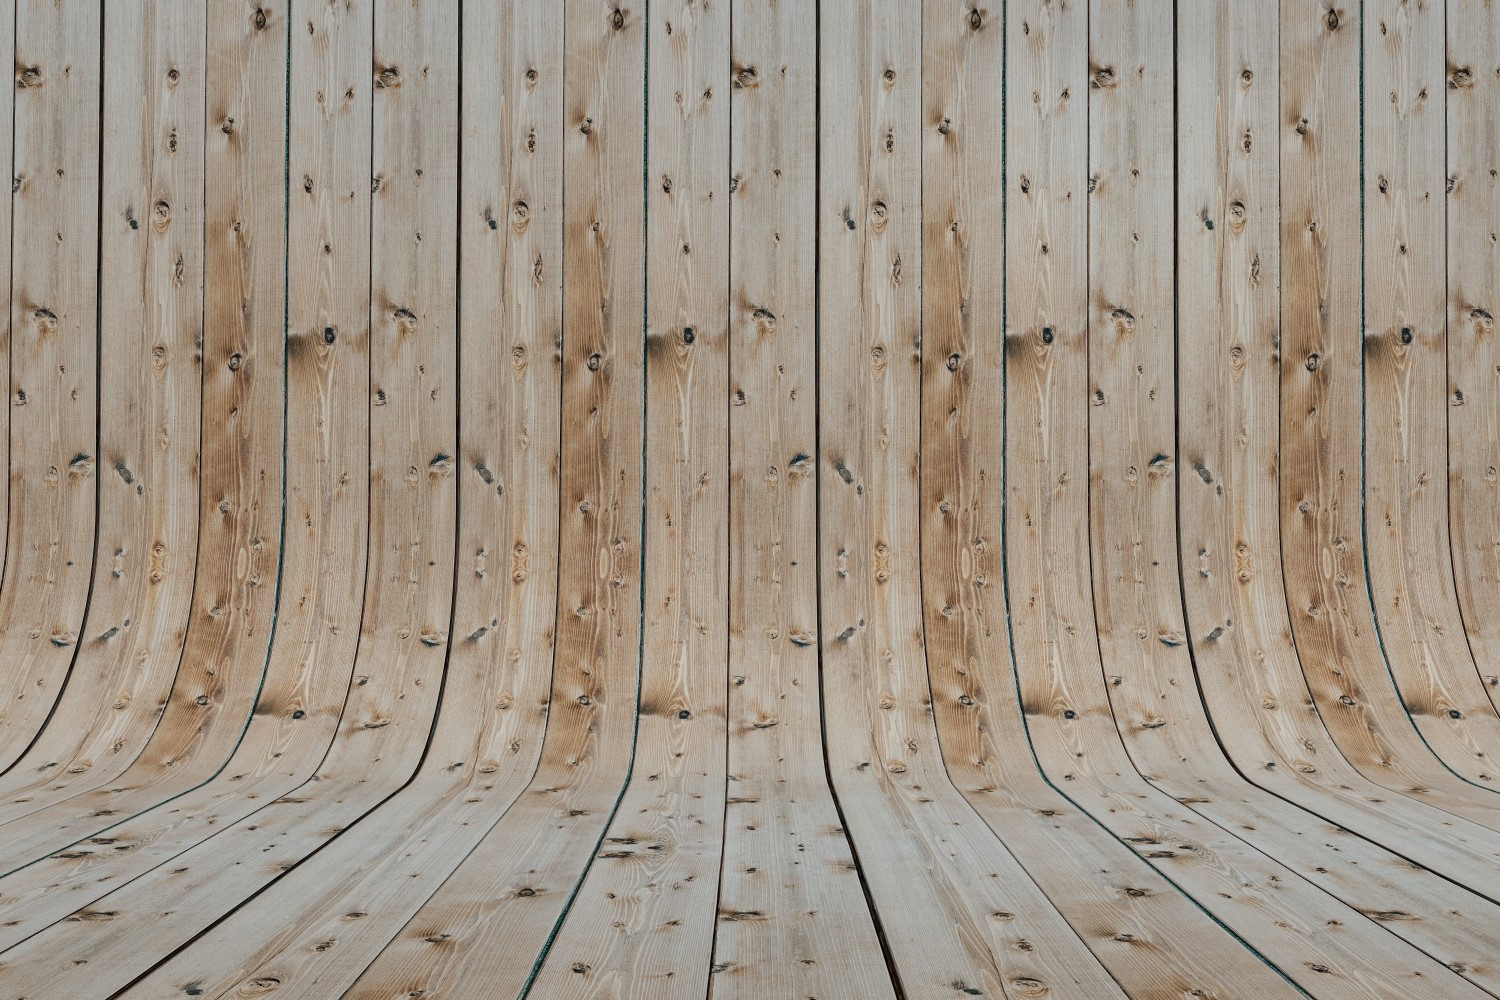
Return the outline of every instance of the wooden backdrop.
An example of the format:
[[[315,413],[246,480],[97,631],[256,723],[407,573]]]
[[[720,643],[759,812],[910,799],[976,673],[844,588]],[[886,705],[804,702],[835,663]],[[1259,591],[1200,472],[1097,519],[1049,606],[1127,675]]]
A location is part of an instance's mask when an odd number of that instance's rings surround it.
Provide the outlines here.
[[[1500,997],[1500,155],[1500,0],[0,0],[0,50],[14,51],[14,88],[0,96],[0,158],[12,163],[12,196],[0,200],[0,295],[9,295],[0,526],[0,997],[723,998]]]

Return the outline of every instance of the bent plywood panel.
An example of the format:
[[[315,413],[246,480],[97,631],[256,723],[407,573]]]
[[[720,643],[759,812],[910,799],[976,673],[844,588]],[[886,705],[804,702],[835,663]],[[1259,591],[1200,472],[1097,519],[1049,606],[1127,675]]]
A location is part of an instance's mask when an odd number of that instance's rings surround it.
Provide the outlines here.
[[[11,307],[0,651],[0,997],[1065,997],[1500,996],[1500,796],[1496,796],[1495,371],[1500,69],[1492,1],[891,0],[651,0],[338,0],[19,0],[0,7],[0,41],[17,66],[0,145],[15,178],[4,221]]]

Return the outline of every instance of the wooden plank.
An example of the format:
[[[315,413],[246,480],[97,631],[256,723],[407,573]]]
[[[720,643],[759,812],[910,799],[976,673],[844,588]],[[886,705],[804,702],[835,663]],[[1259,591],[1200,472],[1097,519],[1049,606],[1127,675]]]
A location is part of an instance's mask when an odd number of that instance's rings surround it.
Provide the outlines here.
[[[1369,913],[1371,900],[1393,890],[1385,880],[1370,880],[1363,872],[1410,867],[1334,827],[1316,823],[1321,838],[1366,861],[1334,867],[1299,853],[1309,818],[1243,782],[1221,757],[1198,695],[1185,640],[1176,568],[1172,328],[1172,278],[1159,264],[1171,238],[1171,126],[1166,75],[1171,62],[1169,10],[1162,4],[1128,6],[1106,0],[1091,8],[1091,204],[1090,443],[1094,592],[1110,706],[1133,763],[1156,786],[1276,857],[1292,859],[1298,872]],[[1323,961],[1307,962],[1308,941],[1284,933],[1297,925],[1262,917],[1240,931],[1287,974],[1307,978],[1314,964],[1319,988],[1360,994],[1381,980],[1410,989],[1439,973],[1414,953],[1382,951],[1374,962],[1361,946],[1334,958],[1335,941],[1318,940]],[[1247,865],[1232,903],[1256,884],[1295,894],[1304,913],[1329,905],[1262,859],[1213,834],[1210,848]],[[1429,877],[1415,876],[1396,895],[1422,907],[1487,905]],[[1198,847],[1192,836],[1176,850],[1153,849],[1159,835],[1142,834],[1150,855],[1193,856]],[[1077,773],[1079,765],[1051,749],[1055,779]],[[1338,924],[1369,940],[1372,929],[1349,910]],[[1187,818],[1165,803],[1152,814],[1181,823]],[[1407,935],[1444,952],[1450,943],[1407,931]],[[1199,894],[1200,901],[1222,910],[1240,910]],[[1094,815],[1124,799],[1107,794]],[[1080,718],[1104,706],[1074,709]]]
[[[917,6],[838,3],[822,8],[823,23],[843,26],[820,36],[819,321],[820,563],[826,726],[831,776],[902,988],[909,995],[932,996],[1019,991],[1103,997],[1120,991],[1001,843],[996,840],[946,778],[932,721],[922,635],[918,528],[921,331],[921,18]],[[1000,17],[972,10],[963,16],[971,31],[1002,32]],[[929,929],[953,927],[953,934],[934,939]],[[883,833],[894,828],[908,831],[899,839]]]
[[[725,812],[728,561],[728,311],[730,86],[722,85],[730,46],[730,4],[685,0],[648,11],[648,22],[645,385],[645,491],[642,669],[635,752],[629,784],[532,988],[540,995],[688,997],[705,995],[712,952]],[[741,73],[733,79],[740,88],[754,79]]]
[[[1365,16],[1364,225],[1365,296],[1363,346],[1366,435],[1365,504],[1371,591],[1392,672],[1413,719],[1421,731],[1450,730],[1428,739],[1456,760],[1461,773],[1488,772],[1500,746],[1500,722],[1474,666],[1457,604],[1449,544],[1447,477],[1437,462],[1447,456],[1432,444],[1447,437],[1445,169],[1432,151],[1444,148],[1445,43],[1444,4],[1413,4],[1384,0],[1370,4]]]
[[[274,980],[282,993],[337,994],[349,987],[480,840],[521,791],[534,771],[544,729],[556,609],[557,471],[561,281],[561,26],[541,4],[465,13],[461,33],[462,135],[460,398],[472,401],[460,416],[460,581],[447,677],[432,746],[415,781],[342,836],[140,981],[134,989],[143,995],[192,989],[209,998]]]
[[[129,914],[153,948],[114,936],[107,942],[68,932],[77,921],[54,926],[10,951],[7,980],[23,985],[32,978],[77,995],[119,989],[342,831],[410,778],[425,750],[444,668],[454,577],[455,332],[457,87],[457,10],[447,4],[419,7],[393,2],[376,4],[373,119],[375,196],[371,221],[371,569],[356,677],[338,731],[313,785],[274,801],[252,821],[240,822],[176,857],[172,869],[159,868],[114,891],[88,913]],[[221,865],[224,854],[276,858],[272,865]],[[86,947],[103,961],[62,960],[59,952]],[[319,334],[324,346],[337,343],[338,328],[330,325]],[[48,942],[61,934],[69,940],[65,949]]]
[[[12,267],[13,233],[12,227],[13,199],[0,199],[0,274],[6,275],[6,280],[0,283],[0,306],[7,317],[12,317],[12,285],[10,279]],[[15,113],[15,86],[0,97],[0,121],[10,121],[9,127],[0,128],[0,161],[11,165],[13,179],[17,174],[14,155]],[[0,4],[0,53],[10,53],[15,59],[16,0],[3,0]],[[10,415],[8,411],[0,422],[0,467],[10,469]],[[8,372],[12,370],[12,331],[8,329],[0,341],[0,366]],[[0,517],[0,579],[3,575],[9,519]],[[0,502],[8,511],[10,492],[10,478],[8,474],[0,484]]]
[[[1346,761],[1316,714],[1283,709],[1312,702],[1292,638],[1280,565],[1275,496],[1278,402],[1277,154],[1273,143],[1278,102],[1266,83],[1277,76],[1274,10],[1226,4],[1194,6],[1179,16],[1180,72],[1196,84],[1178,91],[1177,268],[1180,318],[1179,352],[1198,361],[1181,380],[1178,442],[1187,474],[1179,487],[1179,553],[1183,565],[1197,568],[1182,575],[1190,644],[1205,703],[1230,756],[1264,788],[1403,854],[1418,840],[1426,842],[1423,863],[1460,879],[1500,855],[1500,842],[1490,830],[1399,795],[1400,783],[1371,769],[1395,788],[1382,787]]]
[[[94,571],[88,611],[69,679],[43,733],[0,784],[7,818],[112,781],[132,762],[152,734],[181,660],[196,566],[203,288],[205,34],[202,11],[183,3],[151,3],[140,9],[112,8],[105,13],[105,35],[117,40],[104,67],[104,158],[112,166],[102,179],[100,311],[111,320],[100,325],[99,353],[110,360],[110,372],[100,382],[100,447],[106,473],[101,479]]]
[[[1500,82],[1500,7],[1489,0],[1449,0],[1447,7],[1447,245],[1447,295],[1450,528],[1458,597],[1468,640],[1492,703],[1500,690],[1500,647],[1497,643],[1497,616],[1500,612],[1494,585],[1500,578],[1500,498],[1500,360],[1494,343],[1495,317],[1500,314],[1500,255],[1495,238],[1496,219],[1500,219],[1500,125],[1494,113]],[[1500,780],[1486,751],[1487,766],[1475,776],[1494,785]],[[1480,712],[1478,724],[1488,730],[1490,717]]]
[[[282,570],[277,633],[256,708],[235,754],[214,780],[135,818],[103,812],[75,815],[36,832],[28,841],[6,841],[5,850],[25,862],[34,848],[58,852],[4,879],[0,907],[9,911],[6,945],[19,941],[297,788],[314,774],[332,739],[352,675],[368,521],[369,279],[370,7],[322,7],[320,19],[297,21],[292,37],[290,169],[303,180],[304,210],[290,213],[288,258],[287,423],[317,432],[292,434],[287,441],[287,529],[293,532]],[[286,155],[241,131],[269,124],[281,134],[279,107],[238,119],[228,105],[210,108],[210,130],[257,160],[257,170],[276,169]],[[322,332],[330,325],[343,332],[329,345]]]
[[[1386,957],[1388,935],[1246,844],[1196,815],[1138,775],[1114,726],[1109,692],[1125,676],[1104,669],[1099,657],[1088,549],[1088,425],[1100,398],[1089,386],[1087,262],[1081,251],[1089,226],[1084,194],[1108,193],[1115,174],[1092,173],[1086,159],[1087,121],[1068,114],[1074,100],[1092,103],[1101,95],[1089,85],[1088,11],[1044,7],[1017,11],[1011,23],[1029,47],[1011,46],[1013,74],[1008,93],[1024,105],[1010,116],[1008,336],[1007,375],[1007,570],[1020,694],[1033,749],[1054,783],[1278,968],[1320,994],[1361,996],[1384,989],[1405,990],[1414,977],[1430,975],[1425,958],[1407,953]],[[1177,794],[1196,809],[1209,802],[1200,786],[1187,783]],[[1122,63],[1096,57],[1091,68],[1116,71]],[[1151,899],[1160,891],[1138,883],[1128,887]],[[1339,927],[1331,936],[1313,927]],[[1018,74],[1036,72],[1036,83]]]
[[[928,6],[924,27],[923,313],[922,564],[926,640],[935,714],[946,766],[960,788],[1127,993],[1228,994],[1241,989],[1269,996],[1296,991],[1272,968],[1232,939],[1129,849],[1041,780],[1023,727],[1010,663],[1000,531],[1003,485],[992,429],[1004,426],[1005,351],[1012,357],[1019,409],[1033,412],[1039,403],[1032,380],[1045,384],[1056,332],[1054,311],[1084,316],[1086,297],[1086,48],[1086,9],[1036,2],[1007,9],[1008,105],[1000,103],[1002,34],[973,30],[962,7]],[[1001,163],[988,153],[1000,144],[1002,110],[1010,124],[1008,151],[1009,256],[1002,259]],[[1046,438],[1029,429],[1005,435],[1012,458],[1026,471]],[[1012,312],[1006,317],[996,273],[1006,273]],[[1009,327],[1005,343],[987,334],[1003,324]],[[1070,143],[1077,143],[1078,157],[1065,155]]]
[[[1361,491],[1360,381],[1358,348],[1359,272],[1359,121],[1346,112],[1358,100],[1360,40],[1356,15],[1305,4],[1283,5],[1281,35],[1283,324],[1281,362],[1280,491],[1282,548],[1290,621],[1314,705],[1342,752],[1371,779],[1464,816],[1488,823],[1487,794],[1456,782],[1433,752],[1462,774],[1481,781],[1487,769],[1460,727],[1423,724],[1417,733],[1393,685],[1366,586]]]
[[[546,736],[537,772],[520,799],[346,995],[378,997],[415,989],[436,995],[479,981],[498,996],[523,992],[601,836],[625,783],[631,749],[640,640],[643,356],[640,332],[644,285],[640,247],[644,232],[643,160],[638,125],[644,115],[645,21],[642,12],[592,0],[570,0],[564,13],[562,58],[535,62],[538,77],[562,76],[563,279],[561,513],[556,655]]]
[[[730,321],[731,337],[730,435],[729,794],[711,989],[716,998],[758,998],[776,996],[891,998],[893,987],[822,763],[817,634],[816,358],[817,30],[814,5],[735,1],[732,14]]]
[[[66,679],[79,642],[91,573],[97,502],[97,304],[101,119],[101,15],[97,4],[21,0],[15,16],[16,57],[12,215],[9,545],[0,593],[0,658],[7,666],[0,690],[0,767],[13,765],[42,728]]]

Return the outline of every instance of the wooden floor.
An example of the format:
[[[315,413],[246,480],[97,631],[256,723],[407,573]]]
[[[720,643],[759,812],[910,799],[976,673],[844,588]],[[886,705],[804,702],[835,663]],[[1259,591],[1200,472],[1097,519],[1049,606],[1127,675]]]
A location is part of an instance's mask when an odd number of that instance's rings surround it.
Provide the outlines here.
[[[13,196],[0,204],[10,321],[0,533],[0,1000],[205,997],[856,1000],[955,998],[1460,998],[1500,996],[1500,48],[1500,0],[216,0],[0,0],[0,49],[14,49],[15,85],[0,101],[0,158],[13,162]]]

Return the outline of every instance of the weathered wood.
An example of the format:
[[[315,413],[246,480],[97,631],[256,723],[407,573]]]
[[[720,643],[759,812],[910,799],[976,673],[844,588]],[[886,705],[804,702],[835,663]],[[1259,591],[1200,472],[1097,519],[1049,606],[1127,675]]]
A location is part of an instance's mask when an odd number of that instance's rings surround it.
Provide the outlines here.
[[[642,346],[644,203],[642,149],[636,127],[644,115],[646,23],[642,13],[588,0],[569,0],[561,27],[566,45],[548,43],[528,66],[528,83],[561,78],[562,268],[561,552],[558,561],[557,644],[546,735],[536,773],[516,803],[350,990],[349,996],[385,997],[405,990],[460,997],[470,983],[481,982],[496,995],[518,995],[526,989],[611,817],[628,773],[639,664],[642,539]],[[534,31],[537,38],[555,38],[552,8],[543,5]]]
[[[572,1],[342,0],[0,0],[0,47],[14,49],[12,199],[0,212],[12,280],[5,545],[0,621],[0,997],[237,996],[961,997],[1500,996],[1500,812],[1495,783],[1496,432],[1497,20],[1496,0],[1208,0]]]
[[[1365,776],[1392,789],[1494,826],[1492,797],[1455,779],[1448,767],[1483,783],[1486,766],[1458,727],[1422,724],[1418,734],[1394,687],[1363,575],[1365,552],[1361,499],[1360,366],[1357,341],[1359,281],[1359,121],[1340,112],[1359,93],[1359,39],[1357,20],[1304,5],[1284,5],[1281,30],[1282,289],[1281,420],[1279,443],[1281,534],[1288,612],[1305,678],[1318,713],[1342,752]]]
[[[774,996],[890,998],[893,989],[852,854],[823,768],[817,610],[817,391],[816,364],[817,32],[814,6],[734,0],[732,18],[730,264],[730,544],[728,800],[713,963],[712,996],[753,1000]]]
[[[728,303],[730,87],[723,86],[730,46],[730,3],[686,0],[652,7],[648,14],[645,342],[645,496],[641,673],[635,751],[628,785],[533,985],[539,996],[690,997],[706,994],[713,943],[725,811],[728,582]]]
[[[101,123],[101,12],[95,3],[18,0],[15,15],[14,151],[11,242],[10,469],[8,546],[0,592],[0,661],[7,665],[0,686],[0,768],[8,768],[22,756],[47,721],[78,649],[90,582],[98,495],[98,378],[99,202]]]
[[[196,4],[164,2],[106,11],[104,30],[113,40],[112,56],[104,66],[103,157],[112,167],[102,177],[99,300],[99,355],[111,362],[100,383],[100,452],[104,463],[89,606],[69,678],[44,732],[0,783],[0,821],[110,782],[128,766],[152,735],[181,660],[197,561],[198,461],[203,318],[205,13]]]
[[[1469,644],[1492,703],[1500,697],[1500,647],[1495,643],[1500,612],[1495,586],[1500,577],[1500,493],[1500,393],[1500,361],[1494,342],[1495,318],[1500,312],[1500,248],[1496,241],[1495,219],[1500,219],[1500,119],[1494,112],[1500,95],[1500,6],[1489,0],[1449,0],[1447,8],[1446,110],[1447,114],[1447,349],[1449,448],[1449,521],[1457,591]],[[1489,749],[1477,778],[1500,785]],[[1484,712],[1476,714],[1478,726],[1488,732],[1495,722]]]

